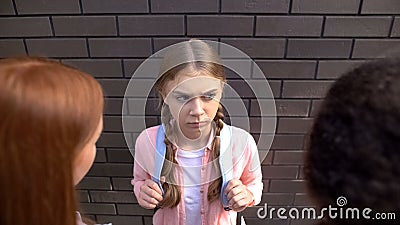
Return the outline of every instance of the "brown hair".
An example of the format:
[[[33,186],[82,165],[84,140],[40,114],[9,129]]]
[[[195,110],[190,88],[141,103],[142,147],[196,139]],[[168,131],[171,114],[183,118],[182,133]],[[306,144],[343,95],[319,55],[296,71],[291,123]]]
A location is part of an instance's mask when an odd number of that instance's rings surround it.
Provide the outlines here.
[[[164,59],[164,63],[161,69],[162,74],[157,81],[155,85],[161,99],[161,93],[164,93],[167,82],[175,79],[177,74],[184,69],[190,69],[195,75],[199,70],[226,83],[226,79],[223,66],[219,62],[219,57],[213,49],[209,45],[202,41],[198,40],[190,40],[177,47],[168,53]],[[162,121],[165,126],[165,136],[164,140],[166,147],[166,154],[165,159],[171,163],[164,163],[162,170],[161,175],[166,177],[166,181],[170,181],[163,184],[164,194],[163,201],[158,205],[161,207],[176,207],[179,203],[181,199],[181,194],[178,185],[175,184],[175,180],[172,165],[177,163],[175,156],[176,148],[167,137],[171,137],[170,133],[173,131],[170,121],[172,117],[168,107],[165,106]],[[217,112],[213,120],[216,124],[216,133],[213,142],[212,156],[209,160],[213,162],[216,175],[221,173],[218,162],[220,141],[220,132],[223,127],[224,114],[222,105],[220,104]],[[208,189],[207,199],[211,202],[219,198],[222,184],[222,178],[220,177],[212,181]]]
[[[28,224],[34,225],[51,224],[71,225],[76,223],[76,203],[72,169],[74,158],[94,134],[102,115],[103,109],[103,95],[101,87],[95,79],[89,75],[54,61],[42,58],[24,57],[0,60],[0,183],[1,187],[0,196],[2,203],[0,207],[0,225]]]

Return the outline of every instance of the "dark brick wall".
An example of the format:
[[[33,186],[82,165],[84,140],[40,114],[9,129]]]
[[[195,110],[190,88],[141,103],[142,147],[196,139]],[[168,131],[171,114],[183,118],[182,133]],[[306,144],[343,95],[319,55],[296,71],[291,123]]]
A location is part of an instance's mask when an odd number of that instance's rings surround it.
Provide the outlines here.
[[[266,75],[276,100],[277,119],[277,132],[270,151],[262,166],[265,187],[261,205],[266,202],[271,206],[307,206],[312,205],[307,195],[302,171],[304,147],[304,139],[327,89],[342,72],[367,60],[394,54],[400,50],[400,2],[396,0],[186,0],[47,0],[40,1],[21,0],[1,0],[0,5],[0,57],[26,54],[52,57],[74,66],[95,76],[103,86],[106,94],[106,105],[104,121],[104,131],[98,143],[98,153],[93,167],[78,187],[83,211],[100,222],[110,221],[116,224],[151,224],[152,211],[143,209],[137,203],[130,184],[133,162],[123,136],[121,121],[122,98],[132,73],[147,57],[166,46],[193,37],[225,42],[242,50],[252,57]],[[241,81],[233,77],[229,83],[242,95],[253,125],[257,123],[260,113],[253,95],[242,87]],[[244,214],[248,224],[265,224],[266,222],[256,218],[257,208],[250,208]],[[267,224],[313,224],[309,221],[273,220]],[[150,125],[158,123],[157,113],[147,110]],[[150,105],[156,105],[156,99],[149,99]],[[143,88],[150,84],[143,81]]]

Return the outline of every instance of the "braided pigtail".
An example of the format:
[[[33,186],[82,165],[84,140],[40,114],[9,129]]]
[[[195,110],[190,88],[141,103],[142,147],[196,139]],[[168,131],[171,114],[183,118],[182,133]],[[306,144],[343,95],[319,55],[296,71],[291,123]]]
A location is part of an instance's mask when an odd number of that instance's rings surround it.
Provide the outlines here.
[[[172,137],[173,128],[170,122],[172,118],[170,111],[168,106],[165,106],[164,113],[163,112],[162,122],[165,126],[165,133],[164,142],[166,146],[166,153],[164,162],[161,174],[161,176],[165,176],[166,182],[162,185],[164,190],[164,195],[163,200],[158,204],[162,208],[167,207],[171,208],[175,207],[179,204],[181,197],[181,193],[178,185],[176,185],[174,174],[174,164],[177,164],[175,157],[176,148],[168,138],[168,137]]]
[[[214,121],[216,124],[216,135],[214,138],[213,143],[212,156],[211,160],[214,161],[213,165],[215,170],[217,173],[215,174],[221,174],[218,157],[219,158],[220,155],[220,133],[223,127],[223,122],[224,118],[223,109],[222,105],[220,104],[217,111],[215,118],[214,116]],[[213,202],[213,201],[218,199],[220,195],[222,183],[222,178],[220,175],[219,178],[213,181],[210,185],[208,189],[208,193],[207,198],[209,202]]]

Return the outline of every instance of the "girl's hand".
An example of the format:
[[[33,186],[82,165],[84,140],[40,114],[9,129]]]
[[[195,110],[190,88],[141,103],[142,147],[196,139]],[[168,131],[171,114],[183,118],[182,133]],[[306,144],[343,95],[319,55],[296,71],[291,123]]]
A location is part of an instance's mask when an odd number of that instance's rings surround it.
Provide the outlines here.
[[[246,208],[253,202],[254,198],[252,193],[248,190],[246,186],[242,184],[242,182],[238,179],[232,179],[228,184],[225,190],[225,194],[227,194],[227,195],[231,209],[237,212],[243,211]]]
[[[137,200],[138,200],[139,205],[147,209],[154,209],[159,203],[159,202],[163,200],[162,193],[162,192],[158,185],[153,180],[149,179],[147,179],[140,188],[140,192]]]

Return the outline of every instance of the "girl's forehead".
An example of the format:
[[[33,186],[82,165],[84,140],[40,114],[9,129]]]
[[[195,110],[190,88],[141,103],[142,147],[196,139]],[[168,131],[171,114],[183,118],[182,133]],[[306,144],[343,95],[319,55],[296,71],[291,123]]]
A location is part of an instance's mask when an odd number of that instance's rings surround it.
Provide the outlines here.
[[[215,90],[215,91],[222,90],[223,82],[215,77],[204,74],[200,74],[196,76],[187,75],[183,74],[178,74],[176,78],[172,80],[167,83],[167,94],[176,93],[195,95],[199,95],[204,94],[210,91]]]

